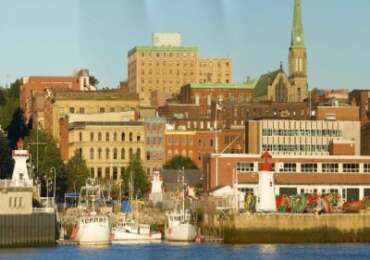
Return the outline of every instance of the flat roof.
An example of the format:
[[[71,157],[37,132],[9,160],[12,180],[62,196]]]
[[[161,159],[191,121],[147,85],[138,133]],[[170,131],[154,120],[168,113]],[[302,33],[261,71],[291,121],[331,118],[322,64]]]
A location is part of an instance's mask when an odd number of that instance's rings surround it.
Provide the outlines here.
[[[194,83],[190,84],[190,87],[196,89],[205,89],[209,88],[216,89],[254,89],[255,85],[255,82],[251,82],[249,83]]]
[[[199,48],[195,47],[191,47],[175,46],[135,46],[135,47],[130,50],[129,49],[128,56],[129,56],[136,52],[137,51],[141,50],[148,51],[159,51],[178,52],[197,52]]]

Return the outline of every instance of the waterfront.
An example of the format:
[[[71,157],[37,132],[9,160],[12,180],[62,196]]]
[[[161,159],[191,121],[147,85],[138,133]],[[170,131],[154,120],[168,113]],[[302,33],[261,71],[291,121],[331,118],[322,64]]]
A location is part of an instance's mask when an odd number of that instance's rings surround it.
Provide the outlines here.
[[[139,259],[238,259],[370,259],[370,244],[331,244],[309,245],[256,245],[238,246],[211,244],[191,244],[185,245],[162,243],[158,244],[132,245],[114,245],[110,247],[102,248],[83,248],[70,246],[62,247],[37,248],[21,249],[0,249],[0,259],[51,259],[55,260],[60,259]]]

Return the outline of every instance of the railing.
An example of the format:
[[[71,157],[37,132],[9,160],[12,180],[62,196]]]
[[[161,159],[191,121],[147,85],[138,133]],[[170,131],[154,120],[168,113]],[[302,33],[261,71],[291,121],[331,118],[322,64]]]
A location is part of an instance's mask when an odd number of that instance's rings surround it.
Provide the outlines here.
[[[0,188],[17,187],[33,187],[33,185],[32,181],[17,180],[15,181],[7,179],[2,179],[4,180],[0,180]]]
[[[55,209],[51,207],[48,207],[44,208],[34,208],[32,209],[33,213],[54,213],[55,211]]]

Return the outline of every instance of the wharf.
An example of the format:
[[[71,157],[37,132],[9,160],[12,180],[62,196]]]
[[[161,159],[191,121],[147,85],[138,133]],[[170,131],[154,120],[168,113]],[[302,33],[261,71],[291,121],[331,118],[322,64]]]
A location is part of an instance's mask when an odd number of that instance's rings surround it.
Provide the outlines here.
[[[77,246],[77,242],[73,240],[57,240],[56,243],[57,241],[57,245],[62,246]]]

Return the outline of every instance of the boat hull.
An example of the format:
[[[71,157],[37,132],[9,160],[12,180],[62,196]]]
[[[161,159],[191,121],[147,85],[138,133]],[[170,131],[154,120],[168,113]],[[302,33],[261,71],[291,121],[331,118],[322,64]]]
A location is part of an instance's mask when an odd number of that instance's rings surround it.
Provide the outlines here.
[[[165,239],[169,241],[173,241],[190,242],[195,240],[197,234],[195,226],[189,223],[182,223],[176,226],[168,227],[165,230]]]
[[[110,224],[107,218],[106,221],[102,223],[97,222],[85,223],[81,223],[78,227],[76,238],[77,243],[82,246],[102,246],[111,244],[111,239]]]
[[[161,240],[162,236],[161,237],[161,233],[157,232],[149,234],[140,234],[127,232],[125,231],[118,230],[112,232],[112,237],[114,238],[111,240],[115,242],[120,241],[144,241]]]

